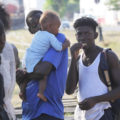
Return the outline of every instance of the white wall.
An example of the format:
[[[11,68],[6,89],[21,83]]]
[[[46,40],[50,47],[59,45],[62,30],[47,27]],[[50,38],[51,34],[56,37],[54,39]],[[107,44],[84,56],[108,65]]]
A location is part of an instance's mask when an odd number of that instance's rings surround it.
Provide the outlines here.
[[[27,14],[32,10],[43,10],[43,6],[45,2],[45,0],[23,0],[24,8],[25,16],[25,20],[26,18]],[[26,24],[25,27],[27,27]],[[26,22],[27,21],[25,21],[25,22]]]
[[[113,11],[111,11],[107,8],[109,7],[104,4],[109,0],[100,0],[100,3],[97,4],[93,1],[95,0],[80,0],[80,14],[92,15],[96,17],[96,19],[101,18],[105,20],[103,24],[110,24],[108,25],[112,24],[110,25],[116,24],[115,12]]]
[[[45,2],[45,0],[23,0],[25,13],[25,17],[31,10],[43,10],[43,6]]]

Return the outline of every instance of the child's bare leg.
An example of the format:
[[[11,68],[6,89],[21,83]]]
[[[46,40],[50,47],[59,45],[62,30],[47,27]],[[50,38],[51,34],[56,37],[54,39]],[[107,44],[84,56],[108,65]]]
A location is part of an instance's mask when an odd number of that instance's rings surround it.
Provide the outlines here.
[[[40,99],[46,102],[47,100],[45,96],[44,97],[44,92],[46,88],[47,77],[43,77],[45,78],[39,81],[39,93],[37,95]]]

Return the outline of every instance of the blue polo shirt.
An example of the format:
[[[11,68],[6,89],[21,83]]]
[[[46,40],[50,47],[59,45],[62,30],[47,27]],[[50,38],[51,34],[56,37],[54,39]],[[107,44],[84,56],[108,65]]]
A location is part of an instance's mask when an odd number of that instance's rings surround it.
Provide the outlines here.
[[[33,80],[34,81],[29,82],[26,89],[26,93],[27,101],[23,102],[22,104],[23,112],[22,116],[22,120],[30,120],[39,116],[43,113],[47,114],[54,117],[61,119],[64,119],[64,109],[62,101],[62,97],[64,93],[67,76],[68,55],[68,51],[67,49],[63,51],[59,52],[57,52],[54,48],[50,48],[48,52],[46,54],[43,60],[44,61],[46,61],[52,64],[56,69],[55,69],[48,75],[47,84],[44,94],[46,96],[47,100],[47,102],[44,102],[37,97],[38,90],[39,84],[38,82]],[[63,43],[65,39],[65,37],[63,34],[59,33],[56,37],[57,37],[57,39]]]

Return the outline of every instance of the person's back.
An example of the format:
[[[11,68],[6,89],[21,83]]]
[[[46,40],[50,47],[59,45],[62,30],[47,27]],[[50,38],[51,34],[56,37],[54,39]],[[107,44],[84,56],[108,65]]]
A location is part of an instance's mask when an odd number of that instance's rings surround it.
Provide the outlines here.
[[[37,66],[34,68],[36,69],[33,74],[37,72],[37,74],[41,74],[39,75],[40,77],[42,73],[44,75],[48,75],[47,81],[47,86],[45,92],[45,94],[47,98],[47,102],[45,102],[38,98],[36,94],[38,93],[39,88],[39,84],[37,80],[31,78],[32,81],[27,84],[26,93],[26,101],[23,101],[22,106],[23,111],[22,114],[22,119],[24,120],[28,119],[28,120],[32,119],[36,119],[36,120],[40,119],[45,120],[63,120],[64,118],[64,108],[62,103],[62,99],[61,99],[64,93],[65,86],[67,75],[68,56],[68,51],[66,48],[64,51],[58,52],[56,51],[52,48],[50,48],[45,55],[42,62],[39,62]],[[29,23],[28,21],[29,31],[30,29],[31,33],[35,33],[38,29],[40,27],[33,27],[35,26],[33,25],[38,26],[37,24],[33,24],[33,20],[37,21],[36,17],[36,13],[40,15],[37,15],[37,18],[40,17],[41,13],[41,11],[33,11],[32,12],[31,11],[26,19],[31,21]],[[62,34],[58,33],[56,36],[56,37],[59,41],[63,43],[65,40],[65,36]]]
[[[29,12],[26,18],[26,22],[28,27],[28,29],[31,34],[35,34],[37,32],[41,30],[41,28],[39,22],[40,16],[42,15],[42,11],[38,10],[33,10]],[[26,72],[26,61],[25,60],[26,52],[22,60],[22,68],[24,69],[18,69],[17,72],[17,81],[16,81],[20,89],[19,96],[22,100],[25,100],[26,96],[25,93],[25,89],[27,84],[26,77],[25,78],[26,74],[23,78],[22,74],[23,76]],[[23,79],[24,78],[26,79]]]
[[[65,49],[69,46],[69,42],[66,40],[63,44],[56,39],[55,35],[57,35],[59,30],[58,30],[60,26],[60,20],[56,13],[49,11],[47,11],[43,13],[40,19],[40,21],[41,27],[43,31],[39,31],[36,33],[35,34],[34,39],[33,37],[32,44],[31,43],[30,48],[27,49],[26,56],[26,66],[27,72],[33,72],[34,70],[34,68],[37,64],[44,56],[47,51],[48,51],[51,46],[56,50],[59,51],[61,51]],[[46,101],[46,99],[43,94],[46,86],[46,77],[44,77],[43,80],[40,80],[40,87],[39,92],[37,96],[41,99],[45,101]]]
[[[34,80],[28,83],[28,87],[26,89],[26,93],[27,101],[24,101],[23,104],[23,120],[27,119],[31,119],[36,118],[36,120],[38,116],[41,115],[41,117],[45,114],[52,116],[50,117],[54,117],[58,118],[54,120],[64,119],[63,118],[65,117],[63,116],[64,114],[62,100],[63,99],[61,99],[64,93],[65,86],[67,75],[68,56],[68,52],[67,49],[61,52],[58,52],[56,51],[52,48],[50,48],[50,49],[47,53],[43,59],[43,62],[47,62],[51,63],[54,67],[54,68],[50,73],[48,76],[47,80],[47,84],[45,92],[45,95],[47,99],[47,102],[45,102],[39,99],[36,95],[38,92],[38,90],[39,86],[38,81],[34,81]],[[65,38],[65,36],[59,33],[58,34],[56,37],[62,42],[64,42]],[[48,120],[52,120],[54,119],[50,119]]]
[[[32,42],[30,46],[27,50],[26,57],[26,64],[27,72],[33,72],[35,66],[42,58],[48,50],[51,46],[52,47],[56,50],[59,51],[63,50],[69,46],[69,44],[70,43],[66,42],[62,45],[62,43],[57,40],[55,36],[56,35],[58,34],[59,29],[61,22],[60,24],[60,20],[56,13],[55,13],[51,11],[47,11],[43,13],[40,19],[40,23],[42,31],[40,31],[36,32],[34,37],[33,38]]]
[[[56,39],[54,35],[46,31],[40,31],[36,32],[32,40],[32,42],[30,46],[27,50],[26,55],[26,64],[27,72],[33,72],[35,65],[42,59],[45,54],[49,49],[51,46],[51,41],[49,40],[52,40],[52,43],[55,44],[57,50],[63,49],[62,48],[62,43],[58,42],[60,43],[56,44]]]

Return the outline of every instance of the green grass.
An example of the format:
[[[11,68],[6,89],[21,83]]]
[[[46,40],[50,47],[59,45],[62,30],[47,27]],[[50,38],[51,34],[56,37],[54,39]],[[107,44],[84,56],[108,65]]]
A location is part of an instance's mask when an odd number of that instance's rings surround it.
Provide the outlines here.
[[[7,41],[11,42],[9,43],[14,43],[18,49],[19,50],[19,54],[21,60],[24,55],[24,53],[27,47],[28,47],[32,40],[33,35],[31,35],[27,30],[21,29],[23,30],[17,30],[8,32],[7,35]],[[110,32],[105,32],[103,33],[104,39],[104,41],[103,42],[99,42],[97,38],[96,40],[96,44],[100,45],[102,47],[108,48],[112,48],[113,52],[114,50],[115,52],[118,56],[120,59],[120,32],[116,32],[112,31]],[[16,107],[20,107],[21,105],[21,101],[18,96],[19,92],[19,89],[17,85],[16,86],[14,92],[14,93],[13,97],[12,102],[15,108]],[[75,44],[73,43],[77,42],[75,37],[75,33],[72,29],[71,31],[69,30],[63,30],[65,31],[60,31],[65,34],[67,38],[71,41],[71,44]],[[70,57],[70,53],[69,51],[69,55]],[[29,45],[26,45],[27,44]]]

